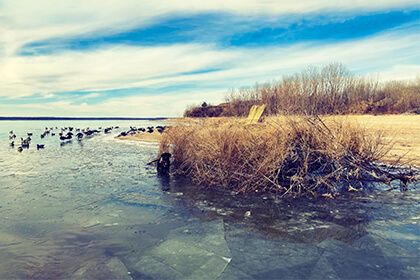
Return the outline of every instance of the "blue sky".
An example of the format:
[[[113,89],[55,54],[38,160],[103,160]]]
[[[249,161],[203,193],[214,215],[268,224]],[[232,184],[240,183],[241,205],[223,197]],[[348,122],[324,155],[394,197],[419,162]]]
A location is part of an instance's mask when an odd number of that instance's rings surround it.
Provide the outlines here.
[[[420,8],[416,1],[376,1],[371,3],[355,0],[350,4],[336,1],[258,1],[254,0],[232,1],[198,1],[193,4],[186,1],[156,1],[153,5],[145,1],[78,1],[35,1],[0,1],[0,30],[5,36],[0,37],[0,115],[65,116],[180,116],[187,105],[203,102],[220,103],[229,89],[280,79],[284,75],[299,71],[309,66],[320,66],[333,62],[341,62],[354,72],[381,80],[396,79],[412,79],[420,75]]]

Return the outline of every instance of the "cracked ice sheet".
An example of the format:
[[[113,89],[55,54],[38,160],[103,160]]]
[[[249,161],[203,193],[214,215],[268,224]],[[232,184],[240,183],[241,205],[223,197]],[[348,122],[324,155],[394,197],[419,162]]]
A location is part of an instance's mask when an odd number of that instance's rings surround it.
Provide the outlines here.
[[[221,275],[228,265],[231,260],[231,255],[224,236],[224,228],[223,221],[219,220],[202,225],[182,227],[172,230],[167,239],[154,248],[147,254],[140,259],[135,266],[136,270],[143,275],[158,279],[216,279]]]

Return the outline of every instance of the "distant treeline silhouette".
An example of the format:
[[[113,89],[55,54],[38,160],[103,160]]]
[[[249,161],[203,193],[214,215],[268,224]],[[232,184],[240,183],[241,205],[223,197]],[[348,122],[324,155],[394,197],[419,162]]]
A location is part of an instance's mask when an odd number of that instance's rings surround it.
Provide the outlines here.
[[[288,114],[322,115],[337,114],[375,114],[420,113],[420,78],[409,81],[395,81],[379,82],[372,79],[357,76],[351,73],[346,67],[339,63],[333,63],[323,67],[310,67],[299,73],[283,77],[279,82],[259,84],[252,88],[244,88],[232,91],[227,95],[226,103],[218,105],[209,105],[205,102],[200,106],[192,106],[185,111],[184,116],[189,117],[245,116],[247,115],[252,105],[259,104],[266,104],[265,115]]]

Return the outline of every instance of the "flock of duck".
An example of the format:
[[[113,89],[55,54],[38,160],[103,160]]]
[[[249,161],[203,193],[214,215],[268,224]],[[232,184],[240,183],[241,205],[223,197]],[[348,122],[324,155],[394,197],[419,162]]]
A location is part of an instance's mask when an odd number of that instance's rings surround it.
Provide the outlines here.
[[[106,134],[110,133],[114,129],[118,129],[118,126],[113,127],[107,127],[103,129],[100,127],[97,129],[92,129],[88,128],[84,129],[72,127],[64,127],[60,128],[56,127],[45,127],[45,129],[40,135],[40,139],[46,138],[47,136],[52,137],[58,135],[61,145],[71,142],[75,137],[78,141],[82,141],[83,138],[89,138],[100,134],[102,131]],[[27,132],[25,137],[20,137],[20,146],[16,142],[17,136],[13,131],[9,132],[10,147],[14,148],[16,145],[18,151],[21,152],[25,149],[29,149],[29,148],[33,141],[32,141],[34,136],[32,132]],[[37,150],[44,149],[46,144],[37,143],[36,146]]]
[[[43,139],[47,137],[53,137],[57,135],[60,141],[61,145],[64,145],[71,142],[74,138],[75,140],[80,141],[85,138],[90,138],[101,133],[107,134],[111,133],[115,129],[119,129],[119,126],[113,126],[109,127],[94,129],[86,128],[84,129],[72,127],[64,127],[60,128],[56,127],[45,127],[45,129],[40,135],[40,139]],[[34,136],[32,132],[27,132],[25,137],[20,137],[20,145],[17,144],[17,137],[13,130],[9,132],[10,147],[15,148],[17,145],[17,149],[20,153],[25,149],[29,149],[29,148],[33,141]],[[153,133],[155,130],[159,133],[163,133],[167,126],[157,126],[155,127],[151,126],[144,128],[138,128],[131,126],[129,130],[119,133],[118,137],[132,135],[139,133]],[[36,145],[37,150],[44,149],[46,144],[38,143]]]
[[[119,134],[118,137],[122,137],[130,135],[134,135],[140,132],[140,133],[142,132],[153,133],[155,130],[159,133],[163,133],[164,131],[167,127],[165,126],[155,126],[157,127],[150,126],[146,128],[140,127],[142,128],[138,128],[130,126],[130,128],[128,131],[124,131]]]

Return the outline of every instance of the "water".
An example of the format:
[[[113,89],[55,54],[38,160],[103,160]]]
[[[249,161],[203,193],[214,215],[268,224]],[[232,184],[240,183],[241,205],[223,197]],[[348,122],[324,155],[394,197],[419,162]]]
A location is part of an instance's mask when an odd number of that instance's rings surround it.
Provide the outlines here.
[[[185,179],[157,177],[154,168],[145,165],[158,154],[156,145],[120,141],[113,139],[118,130],[109,135],[102,135],[61,146],[57,137],[38,138],[45,126],[105,127],[119,125],[122,129],[132,125],[137,126],[156,125],[160,122],[132,121],[95,121],[27,122],[0,122],[0,279],[19,278],[48,279],[66,278],[77,279],[316,279],[420,279],[419,258],[419,224],[420,219],[419,194],[417,189],[406,193],[392,192],[373,193],[368,196],[321,201],[302,200],[298,201],[281,200],[264,196],[244,197],[194,186]],[[13,129],[20,136],[33,131],[33,143],[43,143],[47,148],[38,151],[32,147],[20,153],[8,146],[8,131]]]

